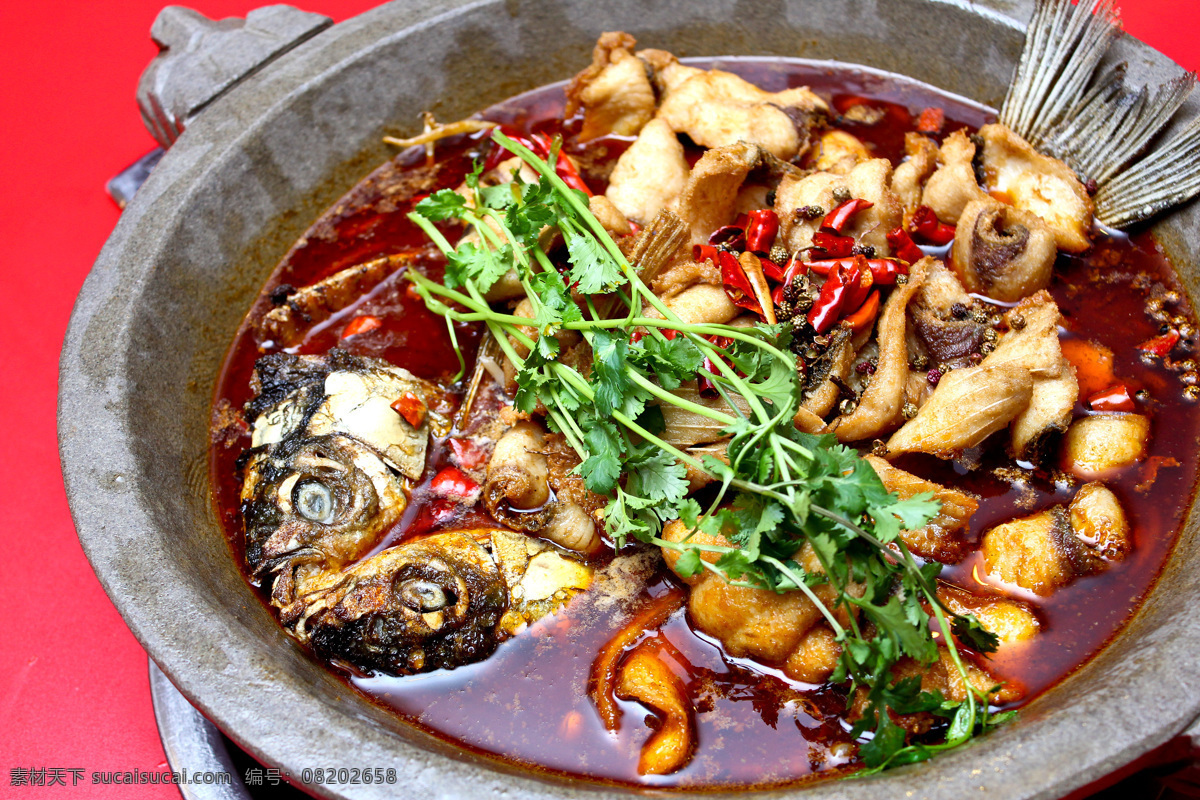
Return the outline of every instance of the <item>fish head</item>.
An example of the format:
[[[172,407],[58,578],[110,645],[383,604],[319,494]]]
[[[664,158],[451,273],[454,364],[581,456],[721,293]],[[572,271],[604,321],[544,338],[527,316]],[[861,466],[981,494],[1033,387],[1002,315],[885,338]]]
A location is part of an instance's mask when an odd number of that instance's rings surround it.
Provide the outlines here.
[[[327,574],[323,585],[312,585],[297,603],[304,607],[292,630],[303,641],[308,641],[321,657],[342,661],[365,671],[401,675],[455,667],[484,659],[493,652],[501,636],[496,627],[508,604],[507,588],[498,568],[485,547],[474,538],[459,531],[425,537],[392,547],[337,575]]]
[[[242,512],[245,523],[247,564],[258,574],[283,571],[284,567],[316,562],[334,569],[364,556],[384,531],[398,521],[408,502],[400,478],[384,461],[378,452],[355,438],[339,433],[312,437],[292,437],[256,453],[248,463],[242,496]]]
[[[323,356],[273,354],[259,359],[252,384],[255,395],[245,408],[253,436],[241,494],[248,567],[258,576],[274,573],[273,601],[283,607],[296,599],[297,585],[328,570],[336,571],[366,555],[386,531],[399,520],[407,504],[406,486],[423,473],[430,429],[444,427],[446,422],[430,405],[439,394],[436,387],[378,359],[359,357],[336,349]],[[420,414],[402,415],[392,404],[409,395]]]

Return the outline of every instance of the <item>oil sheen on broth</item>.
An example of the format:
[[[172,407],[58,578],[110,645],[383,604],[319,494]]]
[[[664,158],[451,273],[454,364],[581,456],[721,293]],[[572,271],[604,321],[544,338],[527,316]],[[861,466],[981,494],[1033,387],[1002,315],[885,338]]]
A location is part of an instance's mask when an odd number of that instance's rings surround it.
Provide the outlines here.
[[[636,592],[597,603],[593,594],[578,598],[564,611],[538,621],[480,663],[408,677],[364,676],[332,663],[352,686],[420,728],[479,754],[538,769],[607,782],[665,786],[777,786],[845,768],[844,700],[833,690],[789,681],[782,673],[724,655],[718,643],[694,630],[681,609],[657,632],[672,670],[685,681],[695,706],[698,746],[692,762],[674,775],[648,778],[637,775],[637,754],[648,732],[640,704],[618,700],[625,716],[616,735],[603,728],[587,693],[588,674],[597,651],[649,597],[660,595],[679,581],[661,564]],[[1100,235],[1092,249],[1081,256],[1060,255],[1051,291],[1065,319],[1064,339],[1100,341],[1114,352],[1114,371],[1132,390],[1145,389],[1155,431],[1145,460],[1107,484],[1121,499],[1134,531],[1134,549],[1122,563],[1037,600],[1042,632],[1013,658],[993,661],[999,673],[1036,697],[1083,663],[1117,632],[1148,590],[1171,550],[1194,486],[1200,420],[1180,378],[1196,366],[1141,359],[1137,344],[1160,334],[1160,321],[1147,314],[1148,303],[1167,294],[1167,312],[1195,319],[1161,249],[1148,233]],[[249,380],[260,351],[252,327],[271,306],[270,295],[281,286],[304,286],[354,264],[424,242],[424,236],[404,216],[415,200],[403,189],[408,172],[434,170],[438,186],[457,186],[482,146],[477,135],[440,142],[432,167],[419,152],[405,151],[371,175],[321,218],[277,268],[230,349],[217,386],[210,468],[215,500],[236,558],[244,564],[237,460],[249,438],[228,420],[250,397]],[[904,78],[804,62],[731,59],[715,64],[772,91],[807,84],[839,112],[864,104],[885,114],[876,124],[842,124],[880,156],[900,162],[905,136],[924,107],[945,109],[943,133],[990,122],[988,111]],[[316,328],[291,352],[319,354],[338,344],[356,354],[380,357],[423,378],[445,382],[458,366],[444,321],[429,312],[401,276],[395,275]],[[994,525],[1069,500],[1073,492],[1051,463],[1015,478],[1001,448],[992,447],[974,472],[925,456],[907,456],[897,464],[932,480],[971,492],[981,500],[969,526],[974,540]],[[445,439],[435,439],[410,506],[373,552],[432,531],[492,524],[480,506],[465,512],[431,494],[428,483],[451,459]],[[560,121],[564,86],[558,84],[505,101],[482,115],[526,132],[564,133],[569,153],[579,120]],[[942,575],[963,587],[985,579],[978,551]],[[348,320],[365,313],[383,320],[381,329],[343,341],[339,337]],[[590,145],[586,159],[616,159],[629,141],[608,136]],[[481,333],[471,325],[457,325],[457,341],[471,358]],[[417,268],[438,278],[443,262],[432,253]],[[461,393],[449,393],[446,408],[461,402]],[[502,402],[494,391],[480,401]]]

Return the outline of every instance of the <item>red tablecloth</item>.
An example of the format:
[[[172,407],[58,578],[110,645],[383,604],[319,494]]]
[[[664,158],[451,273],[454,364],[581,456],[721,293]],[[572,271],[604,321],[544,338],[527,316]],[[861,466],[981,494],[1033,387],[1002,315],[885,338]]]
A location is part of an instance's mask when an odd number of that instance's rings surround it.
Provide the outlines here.
[[[53,1],[20,3],[7,0],[0,9],[0,255],[6,313],[0,359],[0,442],[0,496],[5,497],[0,553],[0,605],[5,617],[0,665],[0,797],[178,798],[178,790],[169,786],[91,786],[92,771],[160,770],[167,767],[149,702],[146,657],[98,584],[76,540],[60,478],[55,429],[58,353],[76,292],[119,214],[102,189],[106,180],[154,146],[138,117],[133,95],[138,75],[156,51],[147,32],[163,0]],[[1200,68],[1200,4],[1193,0],[1123,0],[1126,29],[1191,69]],[[300,0],[300,6],[341,20],[371,7],[374,0]],[[240,16],[266,0],[198,0],[189,4],[211,17]],[[61,777],[66,787],[13,786],[14,770],[44,768],[49,781]],[[73,769],[79,770],[80,786],[72,789]]]

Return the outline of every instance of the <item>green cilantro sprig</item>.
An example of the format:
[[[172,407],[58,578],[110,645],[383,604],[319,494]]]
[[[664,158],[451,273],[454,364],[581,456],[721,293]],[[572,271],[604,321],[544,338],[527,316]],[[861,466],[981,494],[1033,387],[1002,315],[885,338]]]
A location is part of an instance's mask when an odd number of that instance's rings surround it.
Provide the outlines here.
[[[872,733],[860,751],[867,772],[927,759],[937,751],[955,747],[1007,717],[990,711],[987,694],[973,689],[955,640],[986,654],[998,643],[972,616],[953,615],[936,596],[937,562],[918,564],[899,537],[901,530],[920,528],[936,515],[939,505],[926,494],[904,499],[888,492],[872,468],[833,437],[804,434],[792,425],[801,394],[794,354],[789,351],[790,323],[748,328],[683,322],[648,288],[588,207],[586,195],[567,186],[554,172],[558,143],[547,161],[497,131],[493,139],[539,173],[538,183],[525,182],[515,173],[511,183],[481,187],[479,165],[466,181],[467,193],[441,189],[419,203],[410,216],[447,256],[444,283],[411,270],[406,273],[430,309],[450,320],[484,323],[517,372],[515,406],[526,413],[544,409],[548,425],[566,438],[582,460],[579,470],[588,489],[607,498],[605,530],[619,548],[630,538],[679,551],[675,569],[687,577],[708,570],[739,586],[806,593],[827,620],[843,650],[832,681],[867,690],[866,711],[851,732],[856,736]],[[662,437],[664,402],[703,416],[724,427],[729,462],[680,450]],[[918,678],[895,680],[891,670],[903,656],[930,665],[939,658],[935,635],[941,636],[969,694],[964,702],[949,702],[938,692],[922,692]],[[949,720],[943,744],[906,744],[905,733],[889,713],[928,712]],[[484,298],[489,289],[507,275],[516,275],[533,310],[533,319],[495,311]],[[709,378],[725,401],[724,410],[694,403],[674,393],[707,359],[718,371]],[[593,360],[589,377],[562,361],[556,332],[577,331],[590,346]],[[689,466],[714,476],[719,486],[706,508],[687,495]],[[541,245],[546,229],[555,229],[567,246],[567,267],[561,274]],[[452,246],[436,223],[462,223],[475,234]],[[676,543],[660,537],[664,523],[679,518],[693,533]],[[792,557],[809,544],[823,569],[808,572]],[[734,547],[705,545],[691,538],[698,531],[725,537]],[[619,314],[599,314],[596,295],[617,297]],[[827,583],[837,600],[823,604],[813,589]],[[709,337],[732,339],[728,348],[715,345]],[[647,333],[635,343],[629,334],[638,327]],[[941,633],[930,630],[930,610]],[[522,358],[512,342],[529,351]]]

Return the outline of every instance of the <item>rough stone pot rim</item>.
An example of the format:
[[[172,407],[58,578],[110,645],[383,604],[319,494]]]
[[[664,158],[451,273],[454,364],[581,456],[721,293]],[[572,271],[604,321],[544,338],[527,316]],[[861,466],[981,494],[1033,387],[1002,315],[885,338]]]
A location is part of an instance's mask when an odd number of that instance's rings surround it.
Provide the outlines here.
[[[540,778],[455,749],[400,723],[306,662],[244,585],[231,564],[218,561],[225,544],[208,505],[203,433],[214,374],[252,289],[295,236],[291,215],[312,217],[350,185],[361,164],[383,160],[376,128],[351,121],[327,131],[313,124],[314,152],[289,151],[288,125],[299,119],[335,120],[347,81],[401,68],[385,58],[413,47],[496,26],[494,52],[517,52],[520,36],[489,20],[515,14],[514,24],[569,8],[583,31],[616,19],[658,18],[628,0],[584,3],[400,0],[335,26],[283,57],[208,108],[173,147],[125,212],[82,289],[65,339],[60,372],[59,433],[65,483],[80,540],[102,584],[137,638],[182,692],[237,742],[262,761],[293,773],[320,765],[396,768],[401,785],[437,797],[516,792],[532,797],[625,795],[628,790]],[[768,791],[762,795],[860,799],[878,796],[953,797],[978,789],[1031,798],[1057,797],[1089,783],[1178,734],[1200,713],[1200,697],[1186,691],[1200,679],[1200,623],[1166,600],[1166,586],[1156,590],[1114,643],[1057,688],[1028,705],[1020,721],[928,764],[897,770],[880,778]],[[859,0],[848,2],[768,3],[787,22],[790,12],[876,15],[919,7],[954,25],[982,25],[1009,47],[987,52],[1011,60],[1017,25],[1000,11],[1028,18],[1031,0]],[[1194,204],[1157,227],[1180,266],[1190,297],[1197,299],[1194,254],[1182,245],[1200,226]],[[690,7],[676,34],[681,42],[701,41],[703,26],[754,16],[731,0],[717,0]],[[1119,45],[1137,73],[1162,74],[1171,63],[1142,44],[1126,39]],[[308,787],[326,797],[388,797],[389,786]],[[454,108],[432,70],[395,73]],[[1170,568],[1173,596],[1200,597],[1200,584]],[[233,307],[198,318],[187,299],[218,303],[226,286]],[[1175,551],[1190,552],[1197,541],[1194,505]],[[241,202],[221,206],[231,180],[240,180]],[[243,260],[257,278],[234,274]],[[515,92],[496,84],[493,100]]]

